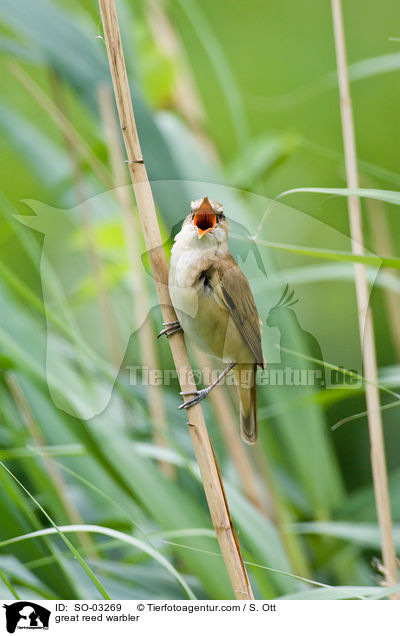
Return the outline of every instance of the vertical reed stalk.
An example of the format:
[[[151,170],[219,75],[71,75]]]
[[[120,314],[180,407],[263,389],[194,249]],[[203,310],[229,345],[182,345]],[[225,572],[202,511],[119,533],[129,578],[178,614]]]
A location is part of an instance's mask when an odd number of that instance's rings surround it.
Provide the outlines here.
[[[26,89],[40,106],[46,111],[51,119],[60,129],[79,156],[81,158],[88,162],[97,178],[109,188],[113,188],[111,177],[101,161],[93,151],[90,146],[73,126],[65,115],[21,66],[14,61],[10,61],[8,65],[11,72],[16,78]]]
[[[139,326],[138,335],[140,354],[141,359],[149,369],[158,369],[159,365],[151,319],[149,314],[151,307],[150,300],[140,256],[140,247],[139,238],[141,233],[137,221],[132,199],[132,192],[125,183],[127,176],[126,169],[118,124],[115,116],[113,96],[109,85],[104,84],[99,87],[98,96],[101,116],[106,136],[107,145],[111,162],[111,169],[116,188],[115,195],[122,210],[123,218],[125,239],[130,267],[132,287],[132,295],[134,299],[133,308],[135,316],[135,324]],[[156,444],[164,447],[168,446],[166,434],[168,428],[161,386],[149,383],[147,395],[150,415],[154,428],[154,440]],[[169,478],[173,478],[175,474],[174,466],[171,462],[159,461],[160,470]]]
[[[155,41],[178,71],[175,75],[172,96],[174,109],[181,114],[188,123],[191,130],[209,157],[215,162],[219,161],[217,149],[205,132],[206,126],[206,117],[199,96],[198,91],[188,66],[186,53],[182,45],[176,29],[172,23],[162,3],[158,0],[148,0],[145,4],[147,19]]]
[[[104,329],[109,361],[113,366],[118,368],[122,352],[122,344],[116,320],[108,293],[104,270],[100,255],[96,244],[91,205],[85,181],[79,165],[79,155],[75,146],[71,141],[71,135],[66,132],[68,127],[59,126],[72,167],[72,181],[77,203],[80,207],[82,224],[91,271],[95,287],[99,312]],[[53,89],[55,104],[58,110],[68,122],[67,109],[61,83],[53,72],[50,77]]]
[[[23,421],[38,451],[47,444],[33,414],[29,404],[18,380],[14,373],[10,372],[6,374],[6,381],[11,395]],[[67,487],[62,474],[58,467],[52,460],[52,459],[41,453],[40,458],[48,475],[50,482],[54,486],[67,518],[72,525],[82,525],[83,521],[79,511],[75,505],[74,501],[68,495]],[[88,533],[79,533],[79,537],[82,547],[93,555],[97,556],[97,551],[91,537]]]
[[[355,266],[355,279],[360,336],[365,380],[365,386],[371,453],[371,459],[377,514],[380,527],[384,577],[387,585],[392,586],[397,583],[397,565],[393,537],[384,443],[379,392],[377,385],[377,369],[372,314],[369,299],[365,265],[358,262]],[[331,0],[340,98],[340,103],[347,183],[350,190],[359,188],[353,115],[350,95],[341,0]],[[360,199],[352,195],[348,200],[349,218],[353,252],[359,255],[363,254],[363,236]]]
[[[128,158],[128,164],[144,234],[147,249],[149,254],[159,300],[165,322],[176,320],[176,315],[171,303],[168,290],[168,268],[157,219],[154,201],[143,158],[135,122],[114,0],[99,0],[100,9],[108,57],[120,122]],[[229,512],[223,485],[204,419],[201,405],[197,404],[188,410],[189,428],[197,459],[210,512],[222,554],[235,596],[239,599],[252,599],[253,595]],[[190,391],[190,380],[192,372],[182,333],[176,333],[169,340],[182,391]]]

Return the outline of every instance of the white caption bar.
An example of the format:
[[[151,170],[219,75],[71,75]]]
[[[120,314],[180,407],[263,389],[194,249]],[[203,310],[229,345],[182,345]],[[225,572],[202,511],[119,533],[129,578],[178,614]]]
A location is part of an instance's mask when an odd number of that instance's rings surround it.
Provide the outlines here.
[[[297,634],[311,636],[335,636],[339,633],[361,633],[365,636],[380,634],[386,627],[391,630],[398,622],[399,604],[395,601],[238,601],[162,601],[158,600],[130,601],[9,601],[0,601],[0,634],[14,633],[18,636],[27,636],[35,629],[35,636],[42,634],[66,634],[76,636],[99,636],[107,634],[155,634],[157,630],[174,630],[174,636],[199,634],[208,628],[214,633],[222,633],[228,629],[262,629],[274,636]]]

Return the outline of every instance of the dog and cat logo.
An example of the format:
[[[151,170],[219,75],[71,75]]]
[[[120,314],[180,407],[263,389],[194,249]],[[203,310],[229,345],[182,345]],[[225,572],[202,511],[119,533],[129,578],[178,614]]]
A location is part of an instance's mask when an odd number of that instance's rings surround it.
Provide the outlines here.
[[[51,612],[47,609],[33,602],[18,601],[11,604],[4,604],[6,616],[6,624],[7,632],[11,634],[15,633],[16,629],[48,629],[49,621]]]

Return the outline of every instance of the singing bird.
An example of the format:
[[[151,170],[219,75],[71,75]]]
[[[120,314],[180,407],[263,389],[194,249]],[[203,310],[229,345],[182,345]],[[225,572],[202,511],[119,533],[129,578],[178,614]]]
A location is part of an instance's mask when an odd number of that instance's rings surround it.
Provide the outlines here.
[[[186,218],[172,248],[169,281],[170,296],[179,321],[164,323],[165,327],[160,334],[170,335],[180,330],[204,351],[223,361],[227,366],[211,385],[202,389],[181,394],[194,396],[178,408],[189,408],[207,396],[211,389],[232,369],[237,387],[240,401],[241,434],[244,441],[251,444],[257,440],[257,412],[256,375],[257,365],[264,367],[261,340],[261,323],[248,280],[235,261],[228,247],[229,226],[221,204],[206,197],[192,202],[190,214]]]

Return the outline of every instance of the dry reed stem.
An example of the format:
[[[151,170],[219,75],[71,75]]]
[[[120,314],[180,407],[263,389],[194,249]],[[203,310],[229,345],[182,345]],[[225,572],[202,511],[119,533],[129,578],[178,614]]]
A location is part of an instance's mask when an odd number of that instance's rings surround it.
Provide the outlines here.
[[[12,397],[24,423],[35,444],[38,454],[44,466],[50,480],[58,494],[59,499],[70,523],[74,525],[83,525],[83,520],[73,500],[68,497],[67,487],[62,474],[57,465],[51,459],[39,450],[47,444],[38,425],[19,382],[15,374],[11,372],[6,374],[6,381]],[[90,534],[86,533],[78,533],[82,547],[97,556],[97,550]]]
[[[104,130],[111,163],[111,169],[116,190],[114,192],[122,211],[126,246],[129,261],[132,287],[132,297],[137,300],[133,304],[133,311],[135,315],[135,324],[139,325],[138,336],[141,359],[150,369],[159,369],[159,364],[150,315],[151,306],[140,255],[140,243],[139,239],[141,232],[136,218],[131,191],[125,183],[127,175],[122,146],[120,142],[120,132],[115,115],[113,95],[109,85],[104,84],[99,87],[98,98]],[[154,427],[154,444],[164,447],[169,446],[166,434],[168,427],[161,386],[148,383],[147,397],[151,420]],[[175,475],[175,470],[172,462],[160,461],[159,466],[164,475],[172,479]]]
[[[369,303],[369,297],[365,265],[358,262],[355,266],[355,279],[360,336],[365,380],[365,386],[371,453],[371,460],[376,506],[381,535],[383,565],[386,584],[393,587],[397,582],[397,565],[393,537],[384,443],[377,374],[377,370],[372,313]],[[337,65],[345,161],[347,184],[350,189],[359,188],[353,115],[349,85],[341,0],[331,0]],[[348,205],[353,253],[359,255],[364,253],[360,198],[352,196],[348,198]]]
[[[219,162],[217,149],[205,132],[205,125],[206,119],[203,107],[199,97],[197,88],[188,67],[187,56],[176,29],[172,23],[162,3],[158,0],[148,0],[145,4],[147,19],[155,41],[176,68],[178,65],[178,71],[175,75],[172,96],[174,109],[181,114],[188,123],[192,132],[209,157],[215,162]]]
[[[30,76],[14,61],[10,61],[9,66],[10,70],[16,78],[29,92],[36,101],[49,115],[52,120],[62,131],[72,146],[82,158],[86,160],[99,180],[104,183],[107,187],[112,188],[112,181],[110,175],[96,155],[67,118],[48,96]]]
[[[149,253],[158,296],[165,322],[176,320],[176,315],[171,303],[168,290],[168,268],[157,219],[154,201],[141,150],[134,117],[114,0],[99,0],[100,9],[108,57],[120,122],[128,158],[128,164],[144,234],[147,249]],[[203,416],[201,405],[198,404],[188,410],[189,428],[211,516],[221,551],[236,599],[252,599],[253,595],[227,505],[224,489]],[[176,333],[169,340],[182,391],[190,391],[189,376],[192,372],[182,333]]]
[[[91,205],[84,178],[79,163],[79,154],[76,142],[72,144],[71,127],[70,121],[67,115],[67,108],[61,83],[53,72],[50,76],[53,89],[55,106],[63,118],[64,125],[60,125],[61,121],[58,116],[54,122],[59,126],[72,167],[72,182],[77,203],[80,207],[80,213],[90,266],[95,286],[99,311],[105,334],[109,360],[114,367],[118,368],[123,353],[122,343],[113,309],[110,301],[104,269],[96,243],[95,234],[93,223]]]

